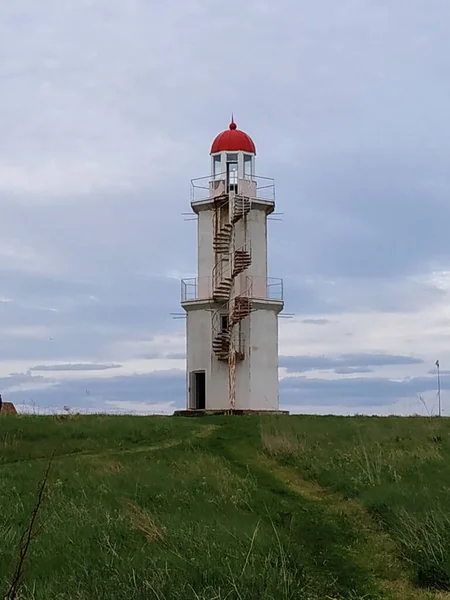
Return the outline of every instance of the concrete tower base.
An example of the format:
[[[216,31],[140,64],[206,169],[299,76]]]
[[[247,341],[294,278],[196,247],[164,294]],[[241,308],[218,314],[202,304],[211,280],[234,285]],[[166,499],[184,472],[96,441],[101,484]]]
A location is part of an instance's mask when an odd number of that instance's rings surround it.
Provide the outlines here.
[[[289,411],[285,411],[255,410],[239,409],[229,410],[207,410],[209,409],[199,410],[193,409],[191,410],[180,410],[174,411],[173,416],[192,417],[212,416],[227,415],[238,415],[242,416],[251,415],[280,415],[282,414],[289,415]]]

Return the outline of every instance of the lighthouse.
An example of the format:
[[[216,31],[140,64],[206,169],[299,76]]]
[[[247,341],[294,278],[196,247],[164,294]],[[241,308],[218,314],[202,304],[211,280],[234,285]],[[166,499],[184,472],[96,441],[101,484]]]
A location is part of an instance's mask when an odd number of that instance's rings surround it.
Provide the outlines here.
[[[256,147],[251,137],[239,129],[232,118],[229,128],[215,137],[210,150],[211,162],[210,175],[191,180],[191,207],[197,218],[198,260],[198,277],[181,281],[181,305],[186,314],[187,354],[186,365],[187,411],[266,411],[277,412],[279,408],[278,373],[278,316],[283,307],[283,280],[268,277],[267,218],[275,210],[275,187],[273,178],[257,176],[256,171]]]

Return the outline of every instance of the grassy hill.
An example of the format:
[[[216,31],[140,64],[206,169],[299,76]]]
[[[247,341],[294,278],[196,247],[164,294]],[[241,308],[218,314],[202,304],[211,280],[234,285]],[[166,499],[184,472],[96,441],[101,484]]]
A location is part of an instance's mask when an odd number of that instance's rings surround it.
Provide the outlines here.
[[[168,417],[90,416],[57,417],[1,416],[0,421],[0,597],[8,591],[19,555],[19,542],[30,521],[38,487],[53,451],[54,456],[37,521],[37,529],[26,556],[20,595],[21,600],[238,600],[415,599],[450,598],[450,485],[450,420],[431,418],[350,418],[305,416],[172,418]]]

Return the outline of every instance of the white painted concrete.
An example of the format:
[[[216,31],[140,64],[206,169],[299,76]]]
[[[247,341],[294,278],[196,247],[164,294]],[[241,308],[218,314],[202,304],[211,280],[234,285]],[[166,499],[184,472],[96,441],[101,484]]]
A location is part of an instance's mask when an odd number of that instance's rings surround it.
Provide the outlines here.
[[[189,373],[204,370],[206,374],[206,409],[222,409],[228,405],[228,364],[217,360],[212,350],[212,316],[214,311],[220,308],[220,304],[202,301],[198,302],[185,303],[184,307],[187,313],[186,327],[187,339],[187,362],[186,366],[187,376],[187,408],[194,408],[191,404]]]
[[[255,301],[255,310],[242,323],[242,331],[245,341],[245,359],[236,364],[236,409],[267,410],[279,410],[278,379],[278,313],[283,307],[282,302],[265,302]],[[228,409],[228,363],[217,360],[212,350],[212,313],[220,308],[220,304],[205,302],[192,302],[184,305],[187,315],[187,373],[204,370],[206,374],[206,409]],[[193,408],[190,403],[189,377],[187,376],[187,408]]]
[[[212,277],[211,276],[214,264],[215,255],[213,249],[213,238],[214,212],[210,207],[209,210],[203,210],[199,211],[198,216],[197,234],[198,238],[198,278]]]
[[[278,313],[282,308],[282,304],[278,303],[274,305],[258,308],[250,315],[251,323],[250,350],[249,355],[250,387],[248,394],[249,398],[249,408],[255,410],[279,410],[278,352]]]

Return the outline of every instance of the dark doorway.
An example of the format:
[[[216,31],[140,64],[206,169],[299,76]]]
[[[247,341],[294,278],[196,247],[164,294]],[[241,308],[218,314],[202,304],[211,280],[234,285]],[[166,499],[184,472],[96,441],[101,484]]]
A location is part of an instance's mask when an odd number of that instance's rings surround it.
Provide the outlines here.
[[[205,371],[199,371],[191,373],[191,407],[197,410],[201,410],[206,408],[206,376]]]

